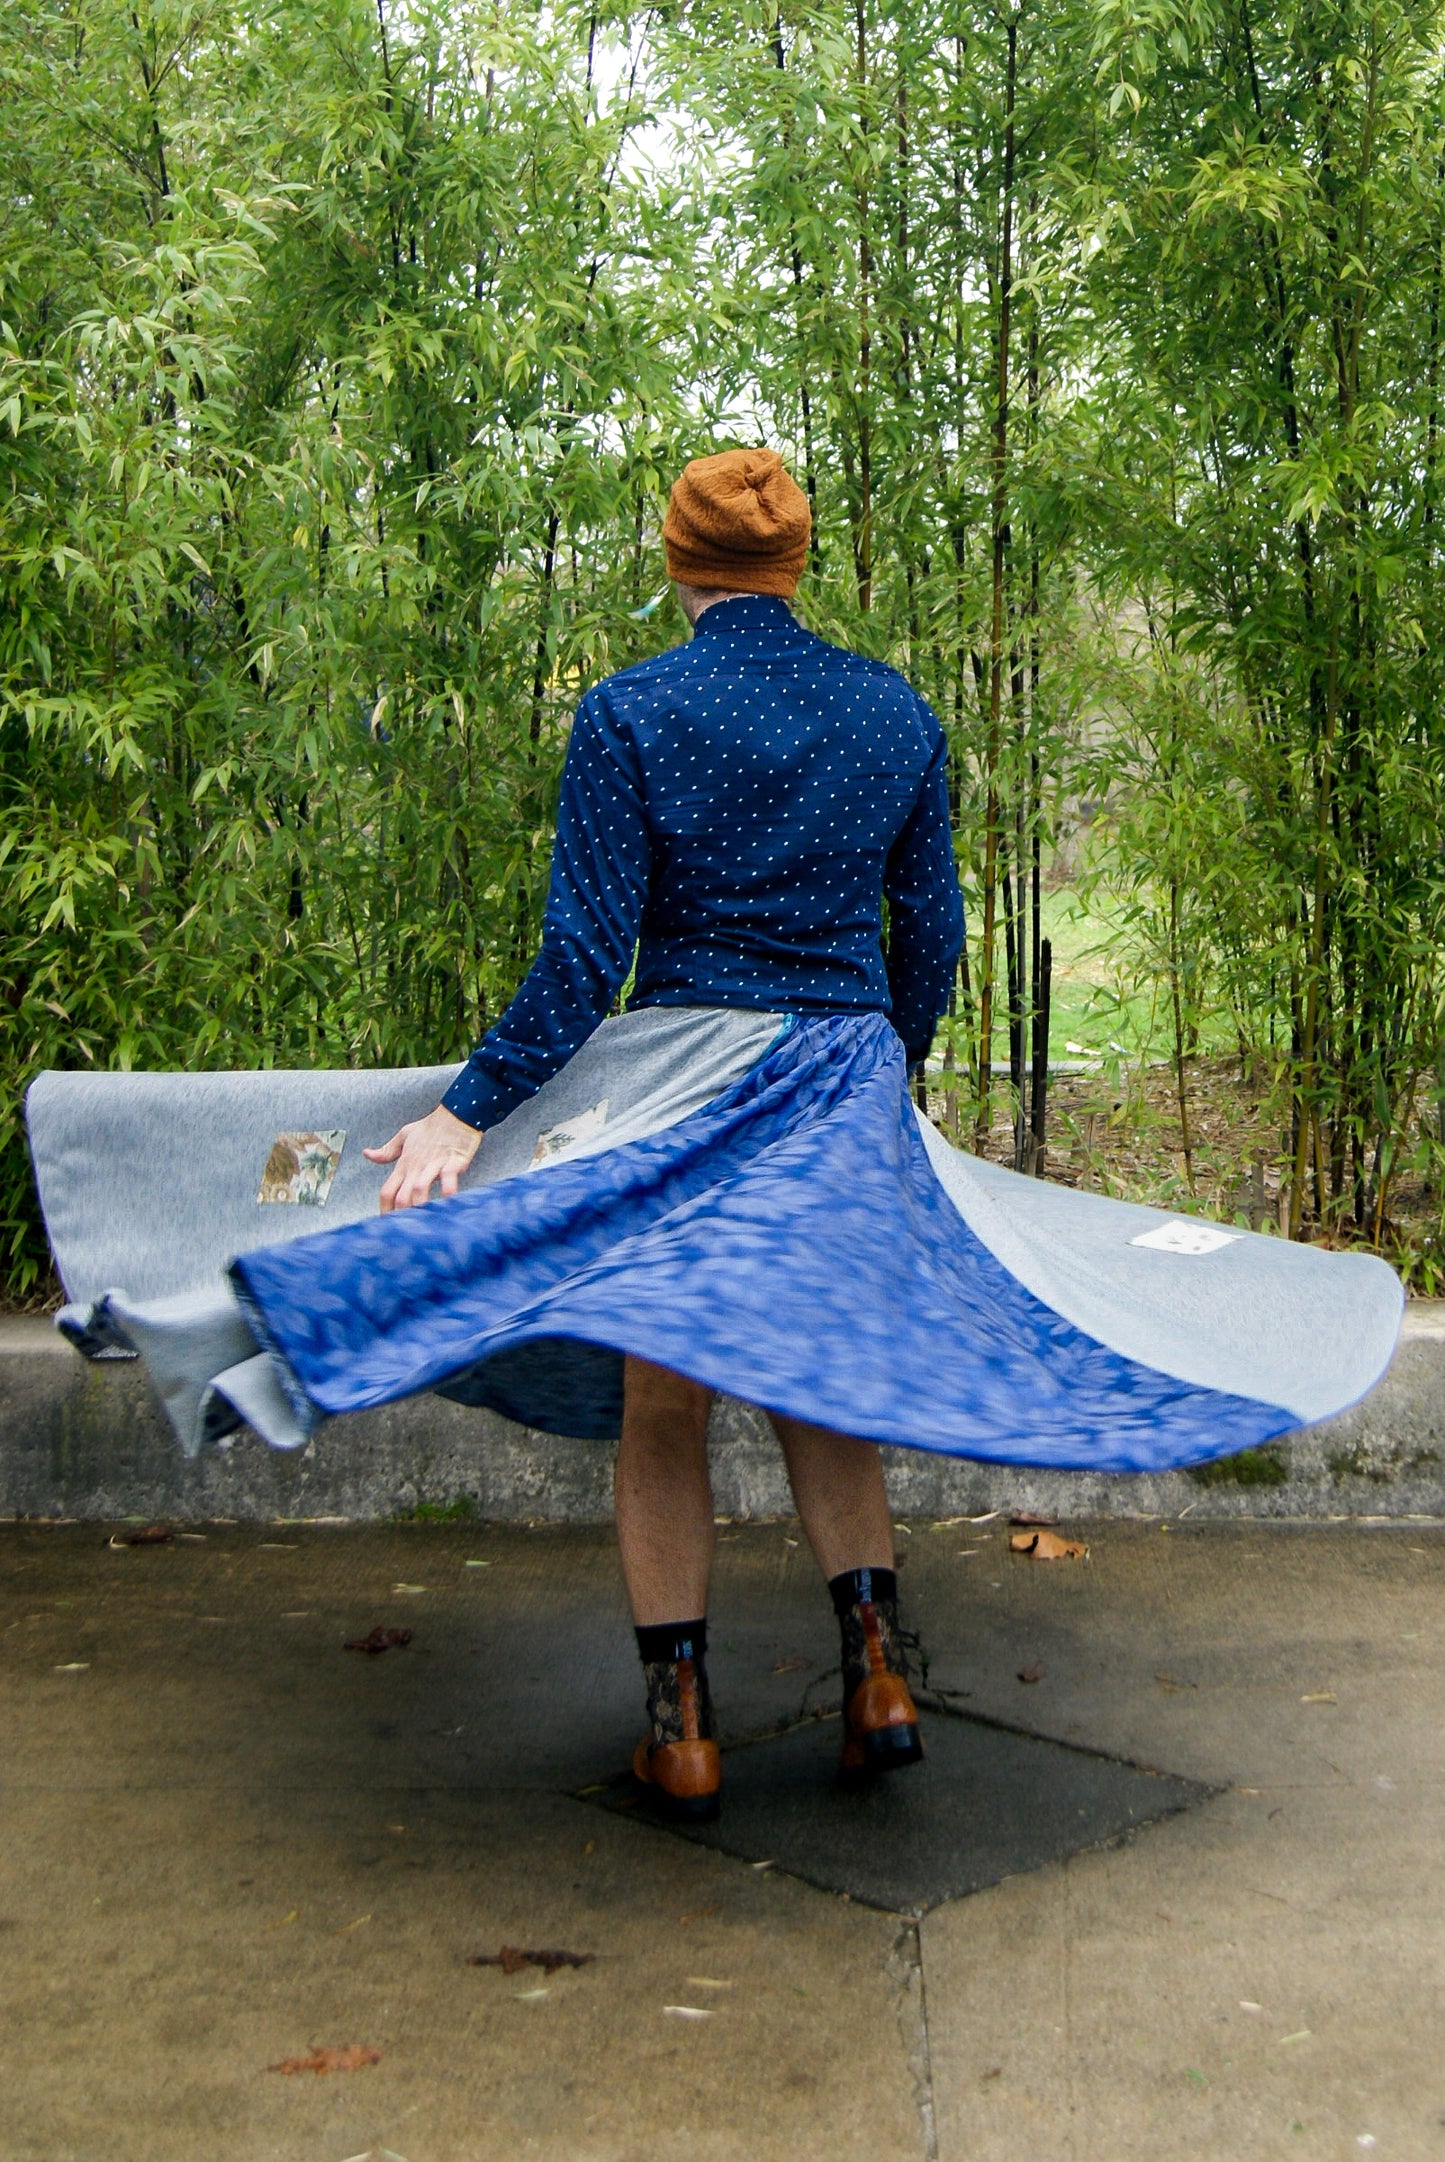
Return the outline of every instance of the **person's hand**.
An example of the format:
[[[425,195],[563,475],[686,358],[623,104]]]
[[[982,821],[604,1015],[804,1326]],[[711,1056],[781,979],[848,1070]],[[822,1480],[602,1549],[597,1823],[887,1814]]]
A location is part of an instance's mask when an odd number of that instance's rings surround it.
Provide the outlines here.
[[[380,1193],[380,1208],[383,1213],[424,1203],[430,1198],[433,1185],[439,1181],[442,1198],[455,1196],[460,1176],[470,1164],[482,1139],[482,1132],[457,1118],[441,1104],[426,1117],[403,1126],[382,1148],[363,1148],[364,1157],[375,1163],[396,1165]]]

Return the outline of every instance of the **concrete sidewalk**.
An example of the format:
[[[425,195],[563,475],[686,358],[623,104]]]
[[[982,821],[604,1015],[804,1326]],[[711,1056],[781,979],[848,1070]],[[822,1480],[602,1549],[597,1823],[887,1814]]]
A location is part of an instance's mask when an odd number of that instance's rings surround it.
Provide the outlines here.
[[[116,1545],[96,1526],[0,1526],[4,1838],[0,1856],[0,2162],[511,2162],[852,2162],[1083,2162],[1445,2156],[1445,1724],[1445,1528],[1197,1523],[1169,1524],[1094,1523],[1088,1562],[1045,1564],[1008,1556],[1006,1526],[906,1522],[903,1583],[941,1723],[961,1712],[1196,1780],[1209,1794],[1165,1821],[914,1915],[877,1909],[604,1810],[585,1792],[618,1770],[637,1731],[637,1680],[609,1531],[583,1527],[217,1525],[159,1546]],[[714,1597],[714,1686],[734,1742],[828,1703],[833,1621],[795,1526],[726,1528]],[[550,1975],[466,1964],[505,1945],[595,1953],[594,1963]],[[266,2069],[315,2046],[379,2051],[379,2062],[322,2076]],[[909,1774],[946,1814],[958,1747]],[[412,1629],[412,1642],[373,1659],[341,1647],[376,1626]],[[987,1745],[995,1727],[956,1722],[949,1735]]]

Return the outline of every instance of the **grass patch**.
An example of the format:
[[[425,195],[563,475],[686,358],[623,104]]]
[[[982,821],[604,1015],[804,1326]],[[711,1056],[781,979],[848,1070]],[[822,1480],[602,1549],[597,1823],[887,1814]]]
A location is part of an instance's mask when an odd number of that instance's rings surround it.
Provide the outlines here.
[[[446,1523],[465,1522],[473,1519],[478,1515],[477,1503],[473,1497],[462,1495],[446,1501],[418,1503],[413,1509],[398,1512],[393,1518],[393,1522]]]
[[[1332,1478],[1338,1483],[1349,1478],[1362,1478],[1374,1483],[1386,1483],[1392,1478],[1395,1467],[1372,1456],[1362,1442],[1355,1442],[1329,1453],[1326,1460]]]
[[[1356,1441],[1330,1452],[1326,1460],[1332,1478],[1338,1483],[1350,1478],[1360,1478],[1376,1484],[1390,1483],[1398,1474],[1422,1471],[1439,1462],[1439,1451],[1428,1447],[1405,1457],[1402,1448],[1392,1449],[1383,1456],[1373,1455],[1362,1442]]]
[[[1233,1484],[1245,1487],[1277,1487],[1287,1483],[1290,1468],[1281,1445],[1272,1443],[1256,1448],[1249,1448],[1213,1462],[1189,1468],[1188,1475],[1197,1485],[1207,1488]]]
[[[1166,983],[1142,928],[1126,904],[1111,897],[1106,888],[1095,884],[1086,893],[1071,885],[1046,890],[1041,898],[1041,933],[1051,940],[1053,955],[1049,1056],[1055,1060],[1085,1055],[1131,1062],[1170,1055],[1172,1019]],[[993,1056],[996,1065],[1006,1068],[1009,1054],[1002,930],[995,962],[998,971]],[[1234,1036],[1227,1015],[1210,1004],[1199,1017],[1198,1051],[1230,1048]],[[978,985],[981,965],[976,897],[968,897],[971,979]]]

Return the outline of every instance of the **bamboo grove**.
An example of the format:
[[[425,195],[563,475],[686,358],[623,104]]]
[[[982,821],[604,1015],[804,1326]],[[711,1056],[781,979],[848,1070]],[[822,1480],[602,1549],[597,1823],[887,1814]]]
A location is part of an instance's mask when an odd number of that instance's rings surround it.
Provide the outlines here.
[[[989,1146],[990,1113],[1013,1106],[1015,1162],[1033,1165],[1041,1069],[1042,885],[1060,821],[1086,800],[1168,1022],[1188,1165],[1188,1058],[1209,1024],[1277,1086],[1291,1232],[1388,1241],[1390,1184],[1405,1164],[1443,1160],[1441,284],[1445,263],[1445,11],[1386,0],[889,1],[529,8],[519,0],[32,0],[0,26],[0,1264],[21,1293],[43,1266],[19,1117],[24,1084],[40,1066],[428,1062],[463,1054],[520,978],[539,926],[555,792],[571,709],[588,682],[679,637],[656,537],[668,482],[685,457],[741,439],[777,441],[813,498],[816,538],[799,605],[815,627],[897,662],[947,726],[970,939],[939,1047],[952,1130]]]

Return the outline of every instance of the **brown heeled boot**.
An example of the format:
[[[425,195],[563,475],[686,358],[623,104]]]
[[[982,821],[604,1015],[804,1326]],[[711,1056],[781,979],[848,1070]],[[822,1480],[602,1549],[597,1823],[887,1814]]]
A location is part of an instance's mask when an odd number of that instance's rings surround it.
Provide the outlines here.
[[[653,1735],[637,1745],[631,1769],[650,1806],[674,1820],[696,1823],[716,1820],[720,1806],[720,1758],[717,1742],[701,1730],[712,1723],[705,1706],[706,1686],[693,1659],[684,1657],[667,1663],[672,1672],[664,1678],[648,1664],[649,1704],[653,1719]],[[656,1738],[661,1726],[670,1738]],[[665,1686],[675,1678],[675,1689]]]
[[[846,1780],[866,1778],[919,1762],[924,1754],[915,1705],[908,1686],[898,1626],[893,1572],[849,1572],[858,1589],[875,1595],[846,1598],[846,1579],[835,1579],[835,1602],[843,1631],[844,1733],[840,1770]]]

